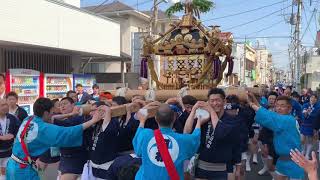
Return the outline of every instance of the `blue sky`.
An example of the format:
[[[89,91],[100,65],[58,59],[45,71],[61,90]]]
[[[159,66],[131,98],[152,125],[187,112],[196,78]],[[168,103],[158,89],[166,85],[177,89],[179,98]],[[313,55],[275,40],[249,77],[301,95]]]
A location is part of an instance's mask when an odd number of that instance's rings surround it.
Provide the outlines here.
[[[291,7],[287,8],[292,4],[292,0],[214,0],[216,7],[208,13],[201,16],[201,20],[207,20],[253,9],[273,4],[276,5],[271,6],[247,13],[235,16],[215,20],[205,21],[204,25],[220,25],[222,30],[227,30],[232,32],[235,38],[239,37],[244,38],[245,36],[249,37],[282,36],[290,36],[290,25],[284,21],[287,21],[291,12]],[[273,60],[276,67],[283,69],[289,69],[288,45],[290,42],[290,38],[271,38],[267,39],[263,38],[258,38],[256,39],[249,39],[254,45],[258,40],[261,45],[266,45],[273,55]],[[304,8],[305,14],[302,12],[302,29],[301,27],[302,35],[306,30],[302,43],[307,46],[313,45],[316,34],[316,29],[320,27],[318,21],[313,17],[309,27],[310,29],[306,29],[308,22],[314,8],[319,8],[320,6],[320,0],[304,0]],[[142,10],[151,10],[153,0],[118,0],[126,4]],[[99,5],[106,0],[81,0],[81,6]],[[276,11],[279,11],[265,18],[243,26],[237,26],[267,15]],[[160,9],[165,10],[170,4],[161,3]],[[320,8],[316,16],[318,20],[319,17]],[[235,39],[236,42],[245,40],[243,39]],[[312,1],[312,5],[310,6],[310,1]],[[262,30],[261,32],[255,33],[255,32]],[[107,3],[114,1],[110,0]],[[142,5],[137,6],[138,3]]]

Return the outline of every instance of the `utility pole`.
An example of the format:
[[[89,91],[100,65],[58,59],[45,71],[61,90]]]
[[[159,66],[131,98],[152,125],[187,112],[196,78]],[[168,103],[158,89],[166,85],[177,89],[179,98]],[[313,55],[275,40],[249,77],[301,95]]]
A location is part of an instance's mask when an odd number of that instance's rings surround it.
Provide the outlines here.
[[[245,35],[244,49],[244,58],[243,65],[244,67],[243,80],[244,83],[242,84],[246,84],[246,53],[247,43],[247,39]]]
[[[152,34],[157,34],[156,30],[158,15],[158,4],[159,4],[157,0],[154,0],[153,7],[153,15],[152,22],[152,26],[151,28]]]
[[[301,14],[303,2],[302,0],[296,0],[298,8],[297,9],[297,22],[295,26],[295,34],[294,38],[295,44],[295,79],[295,85],[296,89],[300,91],[300,85],[301,69],[301,64],[300,59],[301,61],[300,54],[300,50],[301,42],[300,38],[301,20]]]

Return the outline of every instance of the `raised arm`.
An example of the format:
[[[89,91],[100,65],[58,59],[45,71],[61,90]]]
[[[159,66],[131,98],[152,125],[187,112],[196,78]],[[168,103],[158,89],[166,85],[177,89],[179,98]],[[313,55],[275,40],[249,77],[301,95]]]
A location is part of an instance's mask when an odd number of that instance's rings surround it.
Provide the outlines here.
[[[144,130],[145,130],[144,127],[145,122],[147,119],[148,118],[144,116],[139,112],[137,112],[137,118],[139,119],[140,123],[139,128],[138,128],[136,133],[134,137],[132,142],[134,149],[135,153],[139,156],[143,155],[142,154],[142,146],[141,146],[143,142]]]
[[[80,114],[80,107],[76,106],[75,106],[72,112],[67,114],[60,114],[54,115],[51,117],[51,121],[54,122],[54,120],[61,120],[71,117],[76,116]]]
[[[195,117],[195,112],[198,107],[198,103],[196,103],[194,107],[192,109],[186,121],[183,132],[187,134],[191,133],[193,128],[193,125]],[[197,124],[198,126],[198,123]]]
[[[278,131],[283,129],[283,126],[286,126],[286,120],[287,120],[289,116],[277,114],[277,113],[270,111],[260,106],[255,97],[253,94],[249,93],[248,96],[248,100],[250,107],[256,111],[256,115],[255,118],[257,123],[261,125],[274,131]]]
[[[83,130],[87,129],[94,125],[94,124],[107,117],[110,122],[111,116],[110,108],[106,106],[100,106],[94,113],[92,119],[82,124]],[[108,118],[110,115],[110,119]]]

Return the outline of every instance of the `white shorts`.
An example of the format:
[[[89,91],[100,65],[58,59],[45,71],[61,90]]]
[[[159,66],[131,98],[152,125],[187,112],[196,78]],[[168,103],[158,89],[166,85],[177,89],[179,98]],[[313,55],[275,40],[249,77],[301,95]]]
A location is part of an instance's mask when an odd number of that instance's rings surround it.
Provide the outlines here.
[[[8,159],[9,161],[9,157],[5,158],[0,158],[0,168],[5,168],[7,165]]]

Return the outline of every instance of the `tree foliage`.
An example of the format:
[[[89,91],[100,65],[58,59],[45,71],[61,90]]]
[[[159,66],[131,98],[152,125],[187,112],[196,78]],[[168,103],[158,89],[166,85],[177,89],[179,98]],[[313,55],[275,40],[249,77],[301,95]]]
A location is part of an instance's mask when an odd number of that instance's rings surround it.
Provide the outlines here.
[[[214,5],[213,1],[209,0],[191,0],[189,1],[176,3],[167,9],[166,12],[167,16],[171,17],[174,14],[178,12],[185,11],[185,13],[191,13],[200,18],[200,13],[205,13],[209,12],[213,7],[214,9]]]

